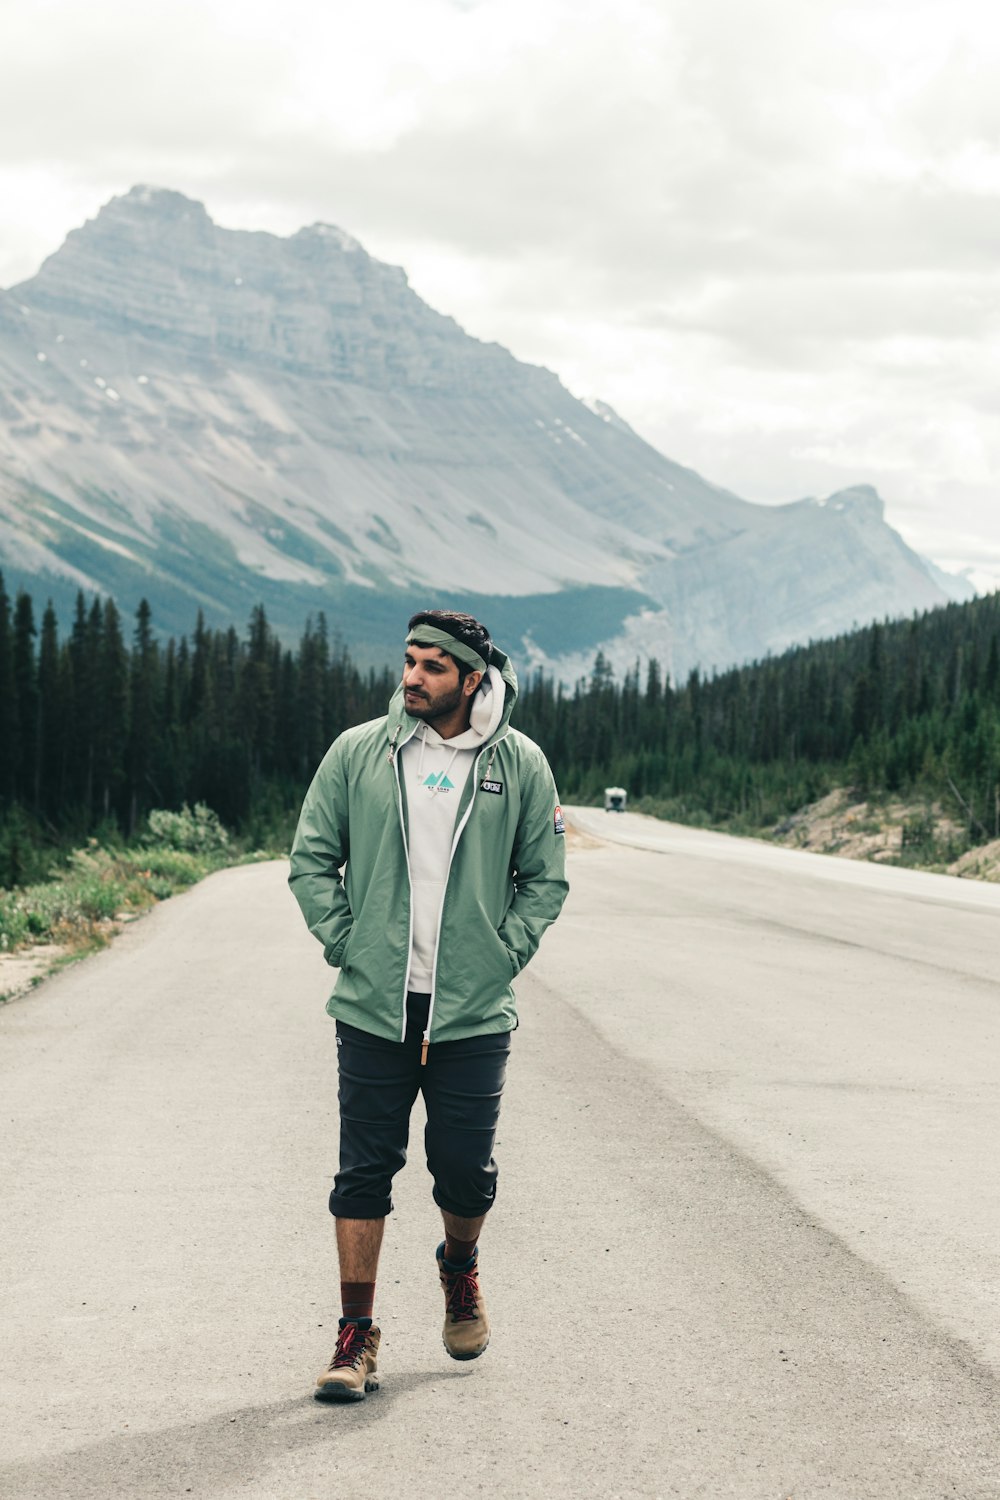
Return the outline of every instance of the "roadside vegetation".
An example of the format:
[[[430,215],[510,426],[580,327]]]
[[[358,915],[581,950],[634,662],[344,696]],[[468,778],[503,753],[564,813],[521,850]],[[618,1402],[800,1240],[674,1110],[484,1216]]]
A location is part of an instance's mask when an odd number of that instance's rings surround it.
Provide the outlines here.
[[[102,846],[94,837],[84,847],[69,851],[50,871],[47,879],[0,892],[0,958],[36,949],[36,963],[22,971],[28,982],[58,966],[105,945],[122,924],[156,903],[190,886],[214,870],[249,857],[230,837],[212,810],[199,803],[192,810],[185,806],[179,811],[153,810],[142,833],[131,845]],[[0,963],[0,999],[7,997],[3,967]]]
[[[928,799],[909,799],[888,794],[860,798],[852,788],[839,788],[770,828],[757,833],[789,847],[835,855],[843,858],[860,859],[990,881],[1000,881],[1000,838],[982,840],[969,832],[968,823],[952,799],[950,805]]]

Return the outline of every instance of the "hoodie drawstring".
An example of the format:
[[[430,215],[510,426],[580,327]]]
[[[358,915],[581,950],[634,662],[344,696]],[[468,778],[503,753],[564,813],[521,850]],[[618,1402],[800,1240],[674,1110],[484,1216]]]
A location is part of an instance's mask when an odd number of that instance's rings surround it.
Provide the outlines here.
[[[494,760],[500,740],[498,739],[493,744],[485,773],[482,780],[490,780]]]
[[[437,783],[428,790],[435,792],[440,790],[442,783],[446,781],[460,752],[457,747],[453,752],[444,770],[440,775]],[[427,726],[423,725],[420,734],[421,749],[417,769],[417,775],[418,779],[422,778],[424,759],[424,753],[427,743]]]

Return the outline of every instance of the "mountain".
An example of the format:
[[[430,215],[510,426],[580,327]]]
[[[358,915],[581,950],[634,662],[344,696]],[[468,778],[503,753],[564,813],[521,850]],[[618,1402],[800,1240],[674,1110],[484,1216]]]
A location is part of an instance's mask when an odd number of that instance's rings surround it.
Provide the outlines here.
[[[375,659],[396,651],[406,612],[446,601],[480,614],[523,663],[585,670],[599,645],[618,665],[652,653],[672,672],[740,660],[877,617],[944,603],[947,590],[884,521],[880,499],[868,488],[780,507],[753,506],[661,455],[603,404],[592,410],[569,394],[555,375],[469,336],[413,293],[402,270],[378,262],[342,230],[318,224],[287,237],[219,228],[201,205],[175,192],[141,187],[109,202],[26,282],[0,294],[0,560],[8,580],[66,608],[78,588],[113,593],[124,610],[148,596],[161,628],[187,632],[199,607],[211,622],[244,621],[251,605],[262,600],[276,626],[291,635],[322,608],[346,643]]]

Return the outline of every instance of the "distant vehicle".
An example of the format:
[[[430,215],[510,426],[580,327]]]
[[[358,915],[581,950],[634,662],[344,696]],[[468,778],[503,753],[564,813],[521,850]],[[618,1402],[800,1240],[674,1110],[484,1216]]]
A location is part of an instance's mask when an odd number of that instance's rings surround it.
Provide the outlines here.
[[[625,789],[618,787],[606,787],[604,793],[604,810],[622,813],[626,810],[627,798],[627,793]]]

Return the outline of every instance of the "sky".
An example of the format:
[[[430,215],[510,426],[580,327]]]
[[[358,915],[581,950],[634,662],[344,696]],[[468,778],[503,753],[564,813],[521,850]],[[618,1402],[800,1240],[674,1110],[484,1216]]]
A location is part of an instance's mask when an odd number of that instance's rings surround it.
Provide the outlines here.
[[[379,258],[404,267],[418,293],[473,334],[556,371],[575,396],[605,400],[662,452],[748,499],[777,504],[866,482],[880,490],[890,522],[924,555],[990,589],[1000,582],[1000,10],[986,0],[426,0],[87,0],[0,0],[0,287],[22,281],[109,197],[144,182],[199,198],[220,224],[286,233],[315,222],[339,224]]]

